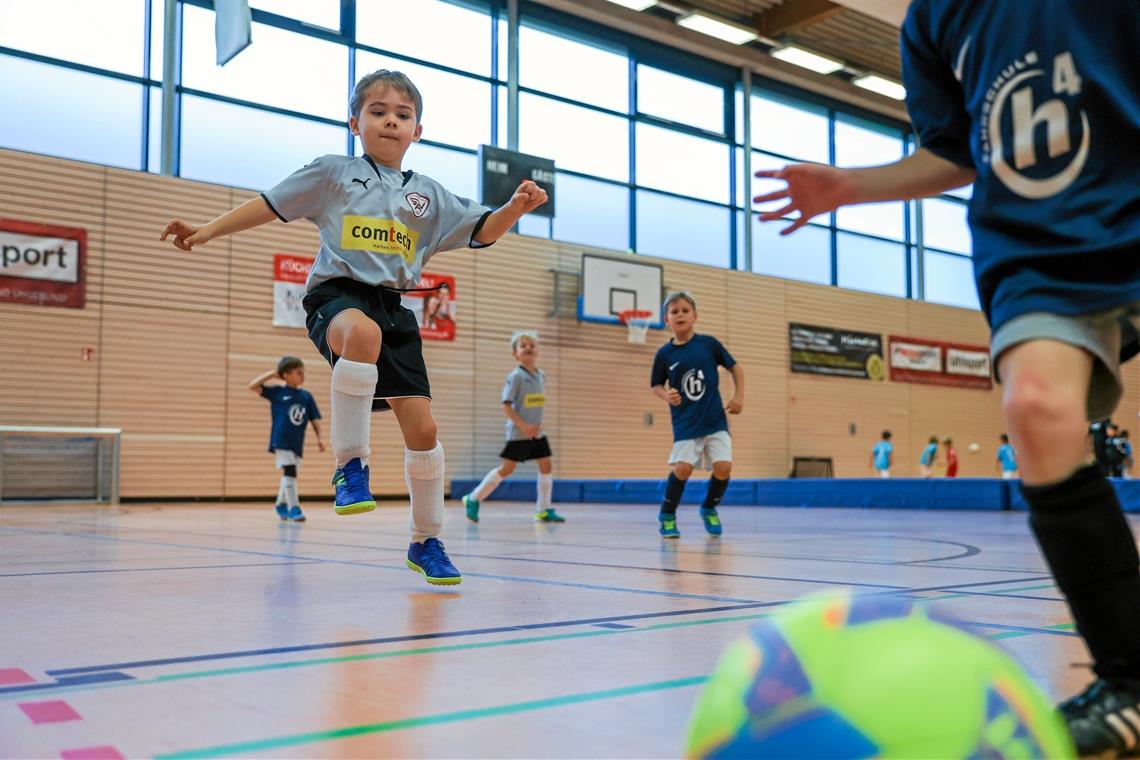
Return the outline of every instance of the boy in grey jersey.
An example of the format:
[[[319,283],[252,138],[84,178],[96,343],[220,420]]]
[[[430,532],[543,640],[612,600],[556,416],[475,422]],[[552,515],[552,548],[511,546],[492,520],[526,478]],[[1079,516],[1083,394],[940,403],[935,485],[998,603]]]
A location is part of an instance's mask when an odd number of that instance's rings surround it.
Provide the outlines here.
[[[462,580],[437,537],[442,527],[444,459],[430,405],[430,389],[415,315],[400,305],[400,290],[417,284],[424,264],[436,251],[491,245],[528,212],[545,203],[547,194],[532,181],[522,182],[509,202],[494,212],[457,197],[432,180],[400,169],[407,149],[421,137],[422,97],[413,83],[402,73],[379,69],[358,81],[351,102],[350,131],[359,136],[365,153],[362,157],[321,156],[262,195],[199,227],[176,218],[167,224],[160,239],[173,235],[173,245],[183,250],[278,219],[290,221],[304,217],[319,227],[321,244],[308,281],[304,303],[310,337],[332,366],[331,440],[337,463],[335,512],[350,515],[376,508],[369,486],[370,409],[390,408],[395,412],[405,443],[405,473],[411,501],[412,542],[406,563],[433,584],[455,585]]]
[[[519,365],[507,375],[501,399],[504,413],[507,417],[506,430],[507,443],[501,453],[502,464],[488,472],[476,489],[461,498],[467,515],[472,522],[478,522],[480,501],[489,496],[500,483],[514,471],[518,463],[536,459],[539,469],[535,521],[560,523],[566,520],[551,507],[553,480],[552,476],[551,449],[542,428],[545,405],[545,374],[536,367],[538,352],[538,335],[533,332],[519,331],[511,337],[512,352]]]

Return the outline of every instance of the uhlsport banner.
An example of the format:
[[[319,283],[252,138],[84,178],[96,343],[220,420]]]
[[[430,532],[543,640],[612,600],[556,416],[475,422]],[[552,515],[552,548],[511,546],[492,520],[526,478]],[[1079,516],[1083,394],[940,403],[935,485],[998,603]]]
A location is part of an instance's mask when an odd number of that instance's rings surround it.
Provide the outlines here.
[[[940,341],[891,335],[889,339],[889,355],[890,375],[891,381],[940,385],[989,390],[992,386],[992,366],[988,349],[983,346],[957,344]]]
[[[4,219],[0,219],[0,301],[57,307],[80,308],[85,307],[85,287],[87,232],[83,229]]]

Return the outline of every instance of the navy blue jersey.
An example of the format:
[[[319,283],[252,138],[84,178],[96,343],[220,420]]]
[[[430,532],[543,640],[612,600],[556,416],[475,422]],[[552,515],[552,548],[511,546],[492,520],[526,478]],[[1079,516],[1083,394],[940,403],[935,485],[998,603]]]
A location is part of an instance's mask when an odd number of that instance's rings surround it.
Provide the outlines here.
[[[695,335],[683,345],[676,345],[671,341],[662,346],[656,353],[651,373],[651,386],[664,386],[667,380],[669,387],[679,391],[682,403],[678,406],[670,406],[675,441],[694,439],[729,429],[719,390],[718,366],[730,368],[737,362],[716,338],[704,335]]]
[[[1108,309],[1140,298],[1140,42],[1140,4],[1134,1],[1026,0],[913,0],[902,29],[901,46],[908,109],[921,145],[939,156],[978,172],[968,216],[972,233],[975,275],[982,307],[994,329],[1015,316],[1036,311],[1075,315]]]
[[[292,388],[286,385],[264,385],[261,390],[261,395],[271,403],[272,422],[269,451],[281,449],[292,451],[298,456],[303,456],[305,432],[309,420],[317,420],[322,417],[312,394],[302,388]]]

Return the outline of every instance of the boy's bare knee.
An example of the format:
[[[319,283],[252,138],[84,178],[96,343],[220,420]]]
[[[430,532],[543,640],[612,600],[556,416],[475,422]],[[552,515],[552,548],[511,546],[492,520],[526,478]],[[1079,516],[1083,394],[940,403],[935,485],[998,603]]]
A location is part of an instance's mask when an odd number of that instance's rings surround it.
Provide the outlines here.
[[[673,465],[673,473],[678,479],[687,480],[692,475],[693,469],[693,465],[686,462],[678,462]]]
[[[518,465],[515,462],[510,460],[503,460],[503,461],[499,469],[500,476],[506,477],[513,473]]]
[[[721,480],[728,479],[731,474],[732,466],[732,462],[715,462],[713,465],[713,476]]]
[[[1003,410],[1011,432],[1025,445],[1037,440],[1051,438],[1068,432],[1075,436],[1084,436],[1086,429],[1086,398],[1076,389],[1049,382],[1046,378],[1035,373],[1021,373],[1007,384],[1003,398]]]

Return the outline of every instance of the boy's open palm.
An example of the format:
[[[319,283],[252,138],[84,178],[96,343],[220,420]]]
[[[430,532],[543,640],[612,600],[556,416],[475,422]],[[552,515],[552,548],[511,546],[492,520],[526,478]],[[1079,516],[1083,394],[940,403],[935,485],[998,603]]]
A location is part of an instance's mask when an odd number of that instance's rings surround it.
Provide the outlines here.
[[[793,220],[792,225],[780,231],[780,235],[787,235],[803,226],[811,219],[820,214],[832,211],[840,206],[852,201],[854,194],[849,172],[831,166],[816,164],[797,164],[778,170],[762,170],[755,173],[756,177],[783,180],[787,183],[786,188],[753,198],[755,204],[778,200],[787,200],[787,206],[759,214],[760,221],[766,222],[778,220],[798,211],[800,216]]]
[[[190,251],[196,245],[204,244],[209,241],[200,232],[200,227],[191,225],[179,219],[172,219],[164,228],[159,240],[165,241],[168,237],[173,235],[173,244],[182,251]]]
[[[510,201],[511,206],[522,213],[527,213],[546,203],[548,198],[546,191],[531,180],[526,180],[519,185]]]

